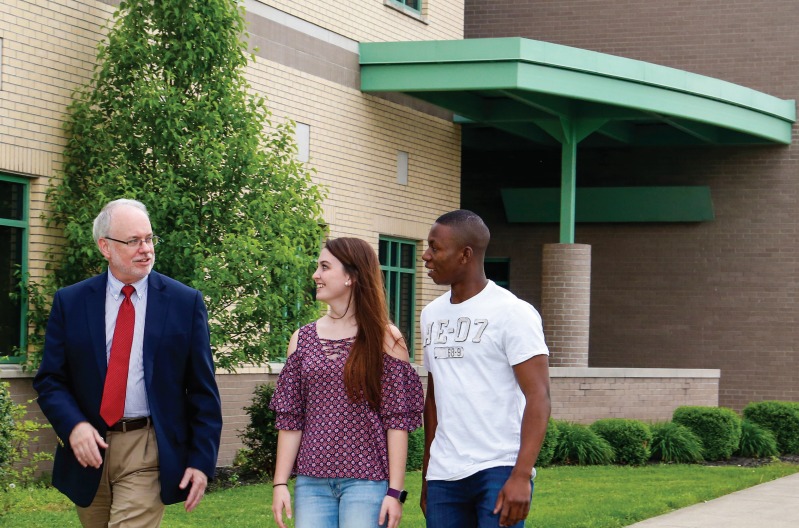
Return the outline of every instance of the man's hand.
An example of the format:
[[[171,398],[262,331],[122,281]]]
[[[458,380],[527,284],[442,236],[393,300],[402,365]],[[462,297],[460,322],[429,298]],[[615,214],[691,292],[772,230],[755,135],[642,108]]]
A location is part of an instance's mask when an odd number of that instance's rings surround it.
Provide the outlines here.
[[[517,523],[526,519],[530,509],[531,493],[532,489],[530,480],[530,476],[520,475],[512,473],[499,493],[493,513],[500,514],[499,525],[503,527],[508,526],[512,526]]]
[[[190,513],[199,503],[202,499],[208,482],[207,476],[201,471],[190,467],[187,468],[179,485],[179,489],[185,489],[191,483],[189,494],[185,502],[185,510]]]
[[[77,460],[84,468],[88,466],[99,468],[102,463],[102,459],[99,449],[108,449],[108,445],[104,440],[97,430],[88,422],[84,421],[77,424],[73,429],[69,437],[69,444]]]
[[[386,528],[396,528],[399,524],[402,514],[402,504],[396,499],[387,495],[384,499],[382,504],[378,521],[378,525],[382,526],[386,525]]]

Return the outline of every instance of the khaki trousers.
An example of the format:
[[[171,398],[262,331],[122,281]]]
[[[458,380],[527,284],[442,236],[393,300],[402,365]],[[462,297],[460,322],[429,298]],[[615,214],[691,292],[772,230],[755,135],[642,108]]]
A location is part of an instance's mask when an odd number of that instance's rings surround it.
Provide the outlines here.
[[[109,445],[106,454],[99,487],[92,504],[85,508],[77,507],[78,516],[84,528],[152,528],[160,526],[165,508],[160,498],[160,488],[157,444],[154,430],[151,425],[142,429],[125,432],[108,431],[106,441]]]

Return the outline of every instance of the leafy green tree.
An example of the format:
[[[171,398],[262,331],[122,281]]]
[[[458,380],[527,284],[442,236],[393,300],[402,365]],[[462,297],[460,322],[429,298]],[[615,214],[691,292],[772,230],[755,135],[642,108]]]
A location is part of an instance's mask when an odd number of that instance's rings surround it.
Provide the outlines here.
[[[163,239],[156,251],[156,270],[203,291],[209,308],[212,342],[218,366],[226,368],[283,355],[291,332],[319,312],[312,298],[311,274],[324,231],[321,216],[322,190],[313,184],[310,170],[297,161],[292,124],[273,125],[263,99],[252,94],[243,72],[252,55],[246,50],[244,12],[235,0],[124,0],[112,20],[106,42],[100,44],[92,81],[76,94],[66,126],[68,139],[62,178],[47,195],[53,211],[49,224],[63,228],[66,244],[51,251],[56,261],[50,281],[37,285],[51,294],[54,288],[77,282],[102,270],[106,266],[91,237],[92,220],[107,201],[122,197],[138,199],[147,205],[155,232]]]

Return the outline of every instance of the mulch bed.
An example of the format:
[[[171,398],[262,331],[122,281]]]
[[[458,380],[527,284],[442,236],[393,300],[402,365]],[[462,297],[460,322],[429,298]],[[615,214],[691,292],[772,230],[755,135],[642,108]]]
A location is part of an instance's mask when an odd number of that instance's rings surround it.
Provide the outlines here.
[[[758,467],[772,462],[772,458],[758,458],[736,457],[731,457],[730,459],[721,461],[705,462],[702,464],[709,466],[729,466],[752,467]],[[799,464],[799,454],[795,454],[793,455],[784,455],[777,458],[784,462],[794,464]]]

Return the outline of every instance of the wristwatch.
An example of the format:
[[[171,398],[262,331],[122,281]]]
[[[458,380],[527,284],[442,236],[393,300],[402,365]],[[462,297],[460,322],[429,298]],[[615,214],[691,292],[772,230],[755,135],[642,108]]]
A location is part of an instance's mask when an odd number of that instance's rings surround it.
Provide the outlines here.
[[[402,505],[406,501],[407,495],[407,490],[399,490],[391,488],[388,488],[386,495],[394,498],[398,500]]]

